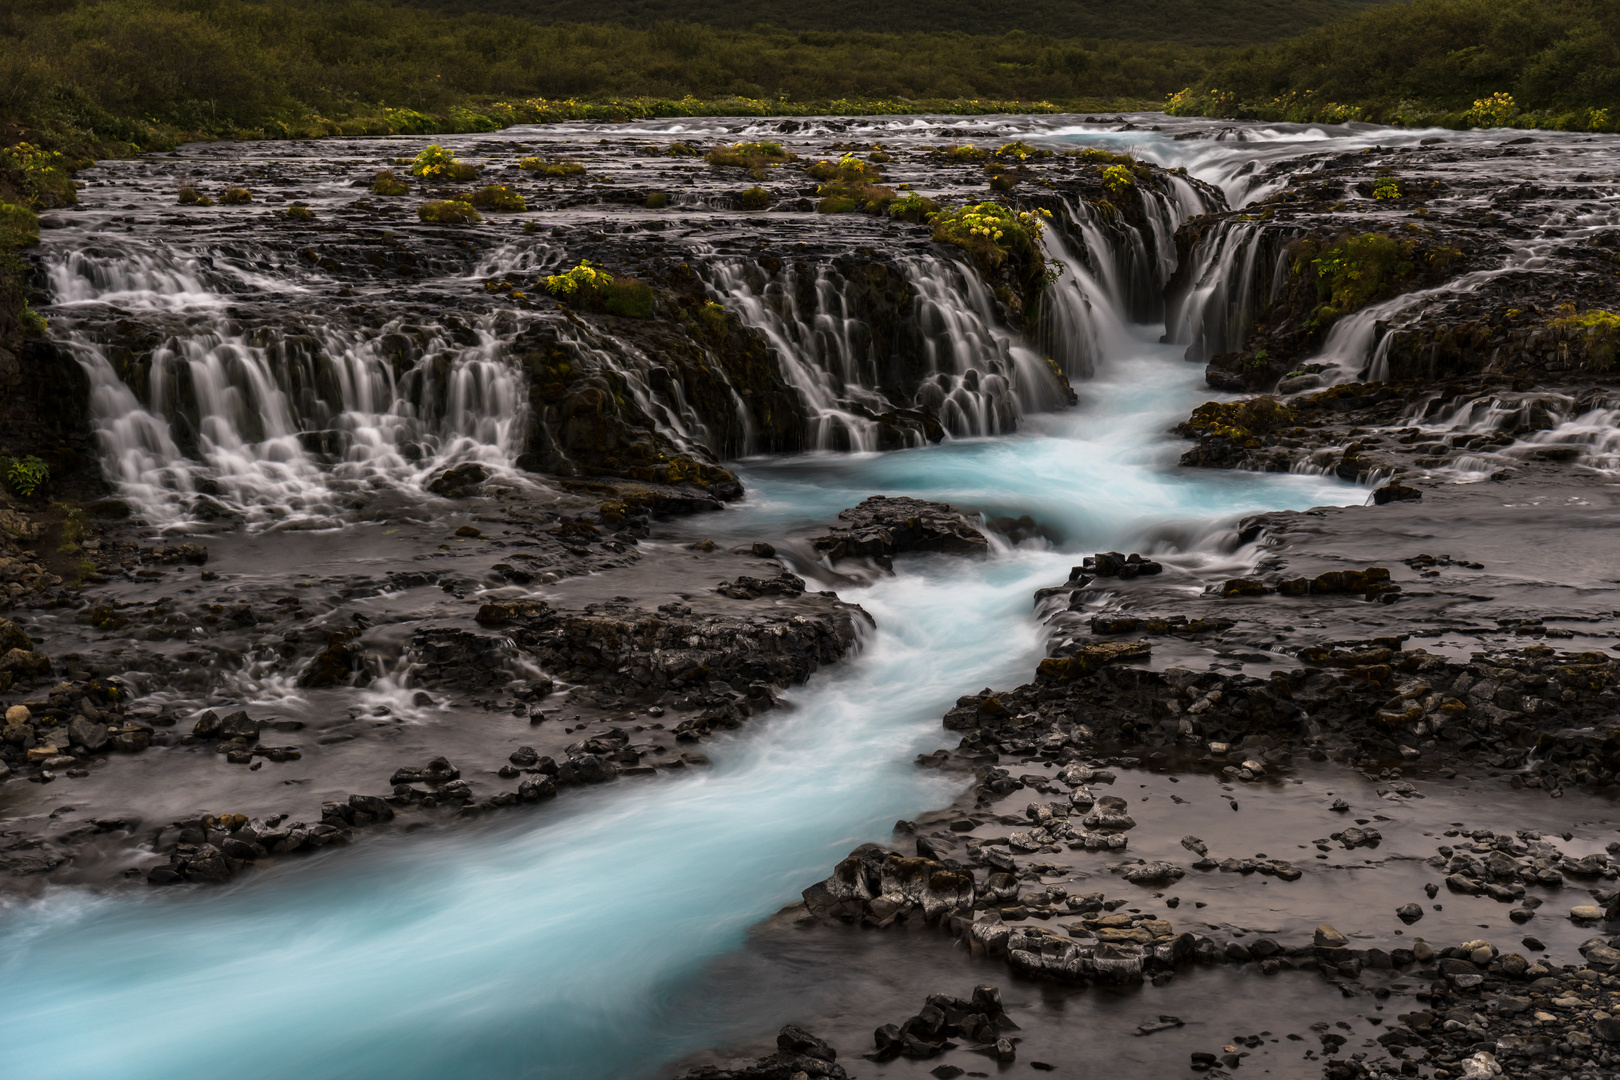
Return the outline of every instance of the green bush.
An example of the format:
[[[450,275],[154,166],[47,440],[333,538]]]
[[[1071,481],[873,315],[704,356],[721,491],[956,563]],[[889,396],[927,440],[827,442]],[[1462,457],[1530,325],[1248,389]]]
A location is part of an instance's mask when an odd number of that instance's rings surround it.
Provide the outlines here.
[[[661,192],[651,192],[647,197],[645,203],[646,208],[651,209],[662,209],[667,207],[669,200],[667,193]]]
[[[219,202],[224,205],[244,205],[252,202],[252,195],[248,189],[240,187],[231,187],[224,190],[220,197]]]
[[[37,216],[26,207],[8,203],[0,203],[0,250],[12,250],[33,246],[39,243],[39,224]]]
[[[374,175],[371,187],[374,193],[381,196],[403,196],[409,193],[410,189],[408,184],[391,170],[380,170]]]
[[[48,321],[28,304],[24,303],[17,316],[18,322],[25,334],[33,336],[45,336],[48,332]]]
[[[931,199],[914,194],[909,194],[891,202],[887,208],[890,216],[898,219],[920,224],[929,220],[940,210],[939,205]]]
[[[770,193],[762,187],[755,186],[743,191],[738,197],[738,205],[740,209],[753,211],[764,210],[770,205]]]
[[[577,162],[560,160],[549,161],[545,159],[533,156],[520,159],[519,166],[524,170],[537,172],[541,175],[556,178],[579,176],[586,172],[585,166]]]
[[[990,275],[1014,253],[1039,263],[1042,259],[1038,242],[1043,229],[1043,216],[1050,217],[1049,212],[1014,211],[998,203],[984,202],[933,215],[933,241],[959,246],[968,252],[985,275]]]
[[[715,165],[754,169],[778,166],[797,159],[797,155],[785,150],[782,144],[773,141],[749,142],[744,141],[725,147],[716,147],[708,152],[705,159]]]
[[[285,216],[291,220],[307,222],[315,220],[315,214],[311,208],[301,203],[294,203],[287,207],[284,212]]]
[[[31,497],[49,481],[50,473],[48,465],[38,457],[30,455],[20,458],[8,457],[0,457],[0,473],[3,473],[6,485],[14,494],[23,497]]]
[[[633,279],[616,279],[596,265],[582,259],[578,265],[562,274],[548,276],[538,285],[558,300],[583,309],[597,310],[630,318],[650,318],[654,313],[656,296],[650,285]]]
[[[418,207],[418,218],[425,223],[450,224],[473,224],[482,221],[481,215],[470,203],[459,199],[430,201]]]
[[[541,284],[548,294],[559,300],[572,299],[584,293],[595,291],[612,285],[613,277],[587,260],[583,260],[573,268],[561,274],[547,276]]]
[[[430,144],[417,154],[411,164],[410,170],[412,175],[428,179],[454,179],[452,172],[457,162],[452,153],[438,144]]]
[[[489,185],[475,192],[471,198],[472,205],[480,209],[510,212],[522,212],[527,209],[523,196],[514,189],[503,185]]]
[[[1413,241],[1400,241],[1380,233],[1367,233],[1345,237],[1325,246],[1306,241],[1297,245],[1292,264],[1294,274],[1309,273],[1314,277],[1321,305],[1313,316],[1313,324],[1324,328],[1342,316],[1358,310],[1379,297],[1399,291],[1416,270]]]

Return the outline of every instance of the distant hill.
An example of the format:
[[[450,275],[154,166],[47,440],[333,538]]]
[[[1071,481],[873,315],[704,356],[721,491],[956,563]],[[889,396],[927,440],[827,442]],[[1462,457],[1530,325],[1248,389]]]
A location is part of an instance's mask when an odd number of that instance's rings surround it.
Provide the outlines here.
[[[1366,6],[1361,0],[961,0],[890,0],[884,4],[860,0],[403,0],[410,4],[446,13],[484,13],[517,16],[539,22],[613,23],[644,27],[661,22],[684,21],[742,30],[763,24],[794,31],[909,33],[913,32],[1000,35],[1016,31],[1048,37],[1180,42],[1195,45],[1239,45],[1279,40],[1353,13]]]

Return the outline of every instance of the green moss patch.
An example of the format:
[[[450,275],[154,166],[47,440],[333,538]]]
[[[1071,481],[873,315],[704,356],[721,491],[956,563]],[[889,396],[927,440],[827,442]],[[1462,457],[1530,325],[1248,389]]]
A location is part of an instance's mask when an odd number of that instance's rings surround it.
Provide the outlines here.
[[[448,224],[472,224],[482,221],[482,217],[470,202],[459,200],[438,200],[425,203],[417,209],[419,218],[423,223]]]

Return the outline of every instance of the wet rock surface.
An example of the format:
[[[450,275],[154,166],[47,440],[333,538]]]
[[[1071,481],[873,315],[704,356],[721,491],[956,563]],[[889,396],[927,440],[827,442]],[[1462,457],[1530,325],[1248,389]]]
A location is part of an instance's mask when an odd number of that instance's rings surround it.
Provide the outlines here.
[[[906,497],[871,496],[858,506],[839,512],[840,524],[832,532],[810,538],[811,546],[833,564],[842,559],[862,557],[889,564],[895,555],[909,553],[935,553],[959,555],[981,555],[989,552],[988,542],[974,521],[949,505]]]

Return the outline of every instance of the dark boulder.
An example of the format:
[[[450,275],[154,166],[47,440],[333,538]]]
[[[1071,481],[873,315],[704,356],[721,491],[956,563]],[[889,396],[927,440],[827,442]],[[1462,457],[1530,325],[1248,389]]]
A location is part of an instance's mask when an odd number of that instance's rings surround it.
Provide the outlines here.
[[[851,557],[889,558],[897,554],[919,552],[970,555],[987,553],[988,543],[980,529],[965,515],[949,505],[904,497],[890,497],[878,495],[838,514],[842,523],[824,535],[811,538],[811,545],[832,562]]]

